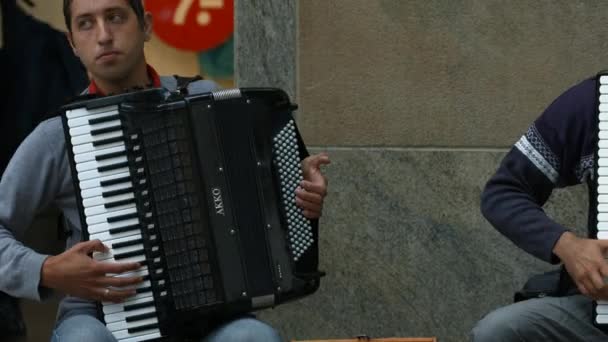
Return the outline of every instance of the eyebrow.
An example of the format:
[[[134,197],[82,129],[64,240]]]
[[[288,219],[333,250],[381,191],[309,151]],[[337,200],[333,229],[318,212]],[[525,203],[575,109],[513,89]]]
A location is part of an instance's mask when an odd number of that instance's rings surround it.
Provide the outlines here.
[[[113,7],[106,8],[102,10],[103,14],[106,14],[110,12],[117,11],[123,11],[128,12],[128,10],[123,7],[117,6]],[[94,16],[95,13],[89,12],[85,12],[74,17],[74,20],[78,20],[84,18],[88,18]]]

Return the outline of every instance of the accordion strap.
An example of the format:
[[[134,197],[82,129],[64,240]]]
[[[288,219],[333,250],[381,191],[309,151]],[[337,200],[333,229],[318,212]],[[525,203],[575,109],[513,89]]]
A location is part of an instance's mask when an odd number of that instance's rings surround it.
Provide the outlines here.
[[[188,94],[188,87],[191,83],[202,80],[204,79],[199,75],[197,75],[193,77],[185,77],[177,75],[173,75],[177,82],[176,90],[181,94],[186,95]]]

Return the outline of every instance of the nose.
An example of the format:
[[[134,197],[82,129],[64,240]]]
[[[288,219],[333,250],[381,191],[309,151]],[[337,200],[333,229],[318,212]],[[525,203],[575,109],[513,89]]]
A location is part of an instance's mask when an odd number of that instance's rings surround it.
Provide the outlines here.
[[[98,35],[97,39],[99,44],[102,45],[107,45],[111,43],[113,39],[113,33],[112,33],[110,25],[106,25],[108,24],[103,20],[98,20],[98,24],[97,22],[98,28]]]

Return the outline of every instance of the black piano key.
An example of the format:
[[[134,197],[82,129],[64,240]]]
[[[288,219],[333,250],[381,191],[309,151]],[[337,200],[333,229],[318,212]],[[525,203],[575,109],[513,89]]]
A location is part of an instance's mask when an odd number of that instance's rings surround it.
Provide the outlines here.
[[[105,204],[104,207],[107,209],[113,208],[130,204],[136,203],[135,197],[131,199],[124,200],[120,201],[117,201]]]
[[[142,250],[132,251],[123,253],[115,254],[114,257],[115,260],[120,260],[145,254],[145,252],[142,248]]]
[[[134,230],[140,230],[140,228],[141,228],[139,224],[134,224],[136,225],[131,225],[123,227],[115,228],[109,230],[109,234],[111,235],[118,234],[131,231]]]
[[[115,243],[111,245],[112,249],[124,248],[125,247],[141,244],[143,244],[143,239],[135,239],[137,240],[133,240],[124,242]]]
[[[117,169],[128,167],[129,165],[128,161],[126,161],[124,162],[115,164],[99,167],[98,170],[100,172],[105,172]]]
[[[149,312],[151,313],[146,313],[132,316],[126,317],[126,322],[133,322],[141,320],[143,320],[156,317],[156,313],[154,312]]]
[[[134,191],[133,187],[128,187],[128,188],[110,191],[104,192],[102,193],[102,197],[106,198],[120,195],[124,194],[133,193]]]
[[[111,217],[110,216],[107,220],[108,223],[112,223],[122,221],[131,219],[136,218],[138,218],[138,214],[136,213],[131,213],[133,214],[128,214]]]
[[[104,139],[97,141],[93,142],[93,146],[96,147],[102,146],[103,145],[110,144],[118,142],[123,142],[125,138],[121,137],[115,137],[113,138]]]
[[[129,176],[126,176],[126,177],[110,180],[100,182],[101,187],[105,187],[109,186],[124,183],[133,181],[131,180],[133,179]]]
[[[152,291],[152,287],[150,286],[146,286],[148,287],[137,288],[136,291],[137,294],[144,293],[144,292],[148,292]]]
[[[121,151],[117,152],[109,153],[97,156],[95,157],[96,161],[101,161],[118,157],[124,156],[128,155],[126,151]]]
[[[130,328],[126,331],[128,331],[128,333],[132,334],[149,330],[155,329],[159,329],[159,324],[155,323],[154,324],[150,324],[141,326],[140,327]]]
[[[89,125],[93,125],[108,122],[118,120],[120,119],[120,115],[118,114],[114,114],[116,115],[112,115],[105,117],[100,118],[92,119],[89,120]]]
[[[125,305],[124,307],[124,311],[131,311],[149,307],[154,306],[154,302],[152,299],[150,302],[140,303]]]
[[[117,125],[119,126],[115,126],[97,129],[91,130],[91,135],[93,136],[119,131],[123,130],[122,129],[122,125]]]

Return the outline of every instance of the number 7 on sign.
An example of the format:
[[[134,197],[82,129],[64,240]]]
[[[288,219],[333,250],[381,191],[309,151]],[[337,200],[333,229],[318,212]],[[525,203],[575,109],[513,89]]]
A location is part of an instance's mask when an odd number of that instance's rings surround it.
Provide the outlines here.
[[[199,25],[204,26],[208,25],[211,21],[211,17],[209,13],[204,9],[219,9],[223,8],[224,4],[224,0],[198,0],[200,5],[201,12],[197,16],[197,21]],[[195,0],[181,0],[175,12],[173,20],[174,24],[179,25],[184,25],[186,20],[187,14],[194,4]]]

